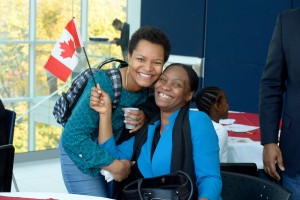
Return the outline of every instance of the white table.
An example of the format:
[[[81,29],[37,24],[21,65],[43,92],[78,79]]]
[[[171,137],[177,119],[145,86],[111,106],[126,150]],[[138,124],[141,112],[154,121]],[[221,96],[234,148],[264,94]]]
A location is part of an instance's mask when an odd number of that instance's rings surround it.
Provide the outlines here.
[[[247,138],[229,137],[228,140],[228,150],[227,154],[229,163],[256,163],[258,169],[263,169],[263,163],[262,159],[263,147],[258,141],[252,141],[251,139]]]
[[[48,199],[52,198],[56,200],[108,200],[108,198],[98,197],[83,195],[79,195],[63,193],[51,193],[33,192],[16,192],[6,193],[8,192],[2,193],[0,191],[0,200],[1,200],[1,196],[16,197],[33,198]]]

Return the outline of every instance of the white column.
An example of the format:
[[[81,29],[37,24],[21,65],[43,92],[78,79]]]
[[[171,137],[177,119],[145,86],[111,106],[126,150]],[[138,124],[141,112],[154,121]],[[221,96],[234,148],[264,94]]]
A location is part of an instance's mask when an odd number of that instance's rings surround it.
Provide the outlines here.
[[[139,27],[140,29],[141,15],[141,1],[143,0],[128,0],[127,3],[127,21],[130,25],[130,37]]]

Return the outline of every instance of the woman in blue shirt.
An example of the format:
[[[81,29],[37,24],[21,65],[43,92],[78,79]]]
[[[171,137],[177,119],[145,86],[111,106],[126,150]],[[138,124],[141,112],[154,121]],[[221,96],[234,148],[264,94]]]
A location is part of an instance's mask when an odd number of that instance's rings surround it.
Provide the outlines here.
[[[110,188],[100,173],[100,169],[105,169],[113,173],[116,180],[121,179],[130,172],[130,164],[128,160],[118,160],[103,148],[93,142],[98,135],[98,124],[100,115],[90,108],[90,102],[91,88],[95,85],[91,77],[74,108],[70,117],[63,130],[59,147],[62,173],[65,185],[69,193],[84,194],[93,196],[110,197]],[[113,132],[113,136],[116,141],[123,135],[124,125],[124,114],[121,108],[126,107],[138,106],[146,101],[149,87],[159,78],[162,72],[163,65],[168,59],[170,52],[170,43],[168,37],[161,31],[156,28],[147,26],[139,28],[132,36],[129,45],[128,62],[128,66],[120,68],[119,70],[122,81],[122,86],[120,98],[117,106],[111,116],[112,123],[110,125]],[[95,79],[108,94],[109,98],[113,100],[114,94],[112,82],[107,74],[102,70],[94,74]]]
[[[135,137],[139,137],[141,131],[146,130],[147,138],[142,146],[134,168],[132,170],[131,174],[140,174],[141,177],[150,177],[168,174],[177,170],[182,170],[189,174],[197,187],[197,197],[202,200],[207,199],[214,200],[221,199],[221,193],[222,183],[220,173],[220,167],[218,139],[210,118],[204,112],[193,111],[189,110],[189,103],[192,99],[194,93],[197,89],[198,85],[198,77],[194,70],[190,67],[182,64],[172,64],[165,69],[155,86],[155,100],[157,105],[160,109],[160,114],[157,119],[145,126],[137,132]],[[98,88],[93,87],[90,103],[91,107],[100,114],[98,140],[98,144],[107,150],[118,159],[131,159],[134,152],[134,137],[118,146],[117,146],[112,137],[111,122],[111,104],[106,92],[104,92],[98,85]]]

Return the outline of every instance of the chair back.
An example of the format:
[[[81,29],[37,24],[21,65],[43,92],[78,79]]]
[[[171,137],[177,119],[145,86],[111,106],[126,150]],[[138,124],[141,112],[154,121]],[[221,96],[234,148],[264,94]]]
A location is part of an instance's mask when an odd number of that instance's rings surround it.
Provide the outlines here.
[[[258,176],[258,169],[256,163],[221,163],[220,166],[220,170],[223,171],[238,173],[249,175],[256,176]]]
[[[248,200],[254,200],[258,199],[262,200],[265,199],[271,200],[269,199],[276,200],[286,200],[290,199],[291,192],[284,188],[282,186],[267,180],[258,177],[242,174],[230,172],[221,171],[222,181],[223,181],[222,194],[222,200],[233,200],[237,199]]]
[[[12,177],[13,168],[14,158],[14,146],[11,144],[7,144],[9,145],[1,145],[0,148],[0,171],[0,192],[9,192],[11,191]]]
[[[6,144],[13,144],[14,130],[16,117],[16,113],[15,112],[11,110],[5,109],[4,127],[4,133],[6,134],[8,138],[8,143]]]

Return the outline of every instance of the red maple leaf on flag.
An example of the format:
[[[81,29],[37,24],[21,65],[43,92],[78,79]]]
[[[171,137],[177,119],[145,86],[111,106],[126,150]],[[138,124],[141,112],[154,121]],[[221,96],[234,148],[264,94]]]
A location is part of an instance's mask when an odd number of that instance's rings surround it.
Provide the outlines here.
[[[68,42],[68,43],[64,41],[65,42],[60,42],[60,48],[65,51],[62,51],[60,56],[64,57],[62,58],[66,58],[68,57],[72,58],[73,55],[76,49],[75,46],[74,41],[70,39]]]

